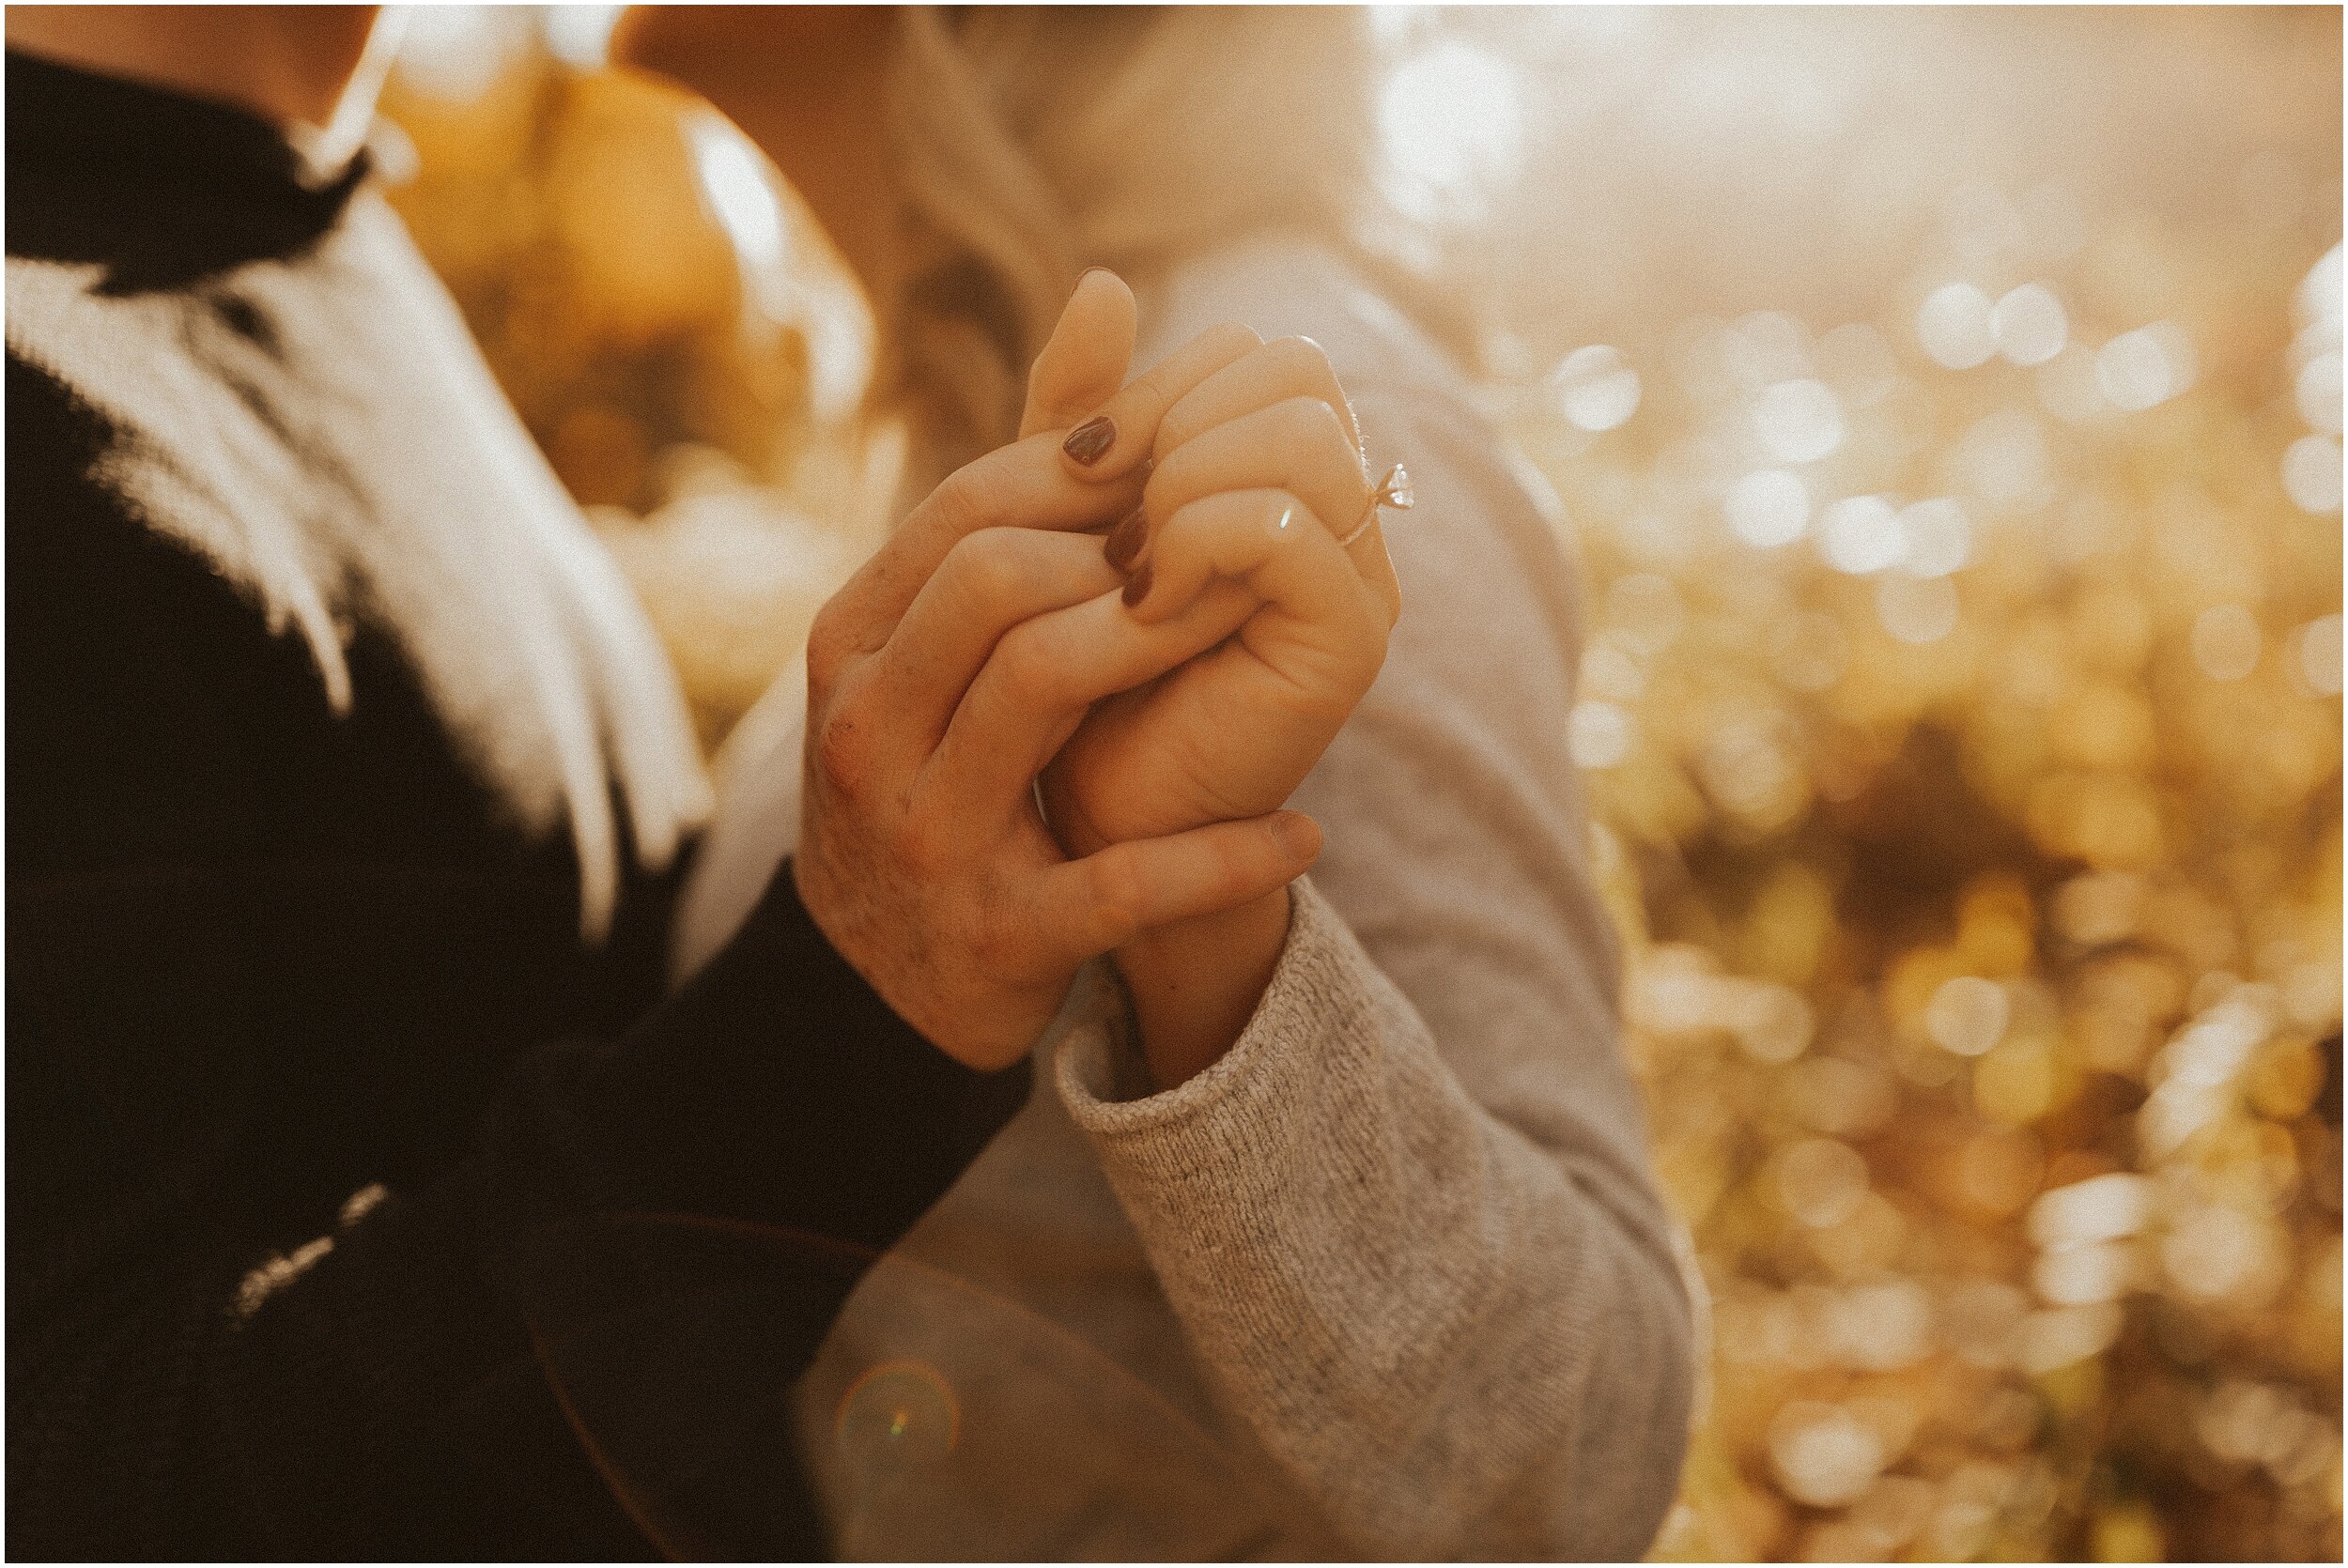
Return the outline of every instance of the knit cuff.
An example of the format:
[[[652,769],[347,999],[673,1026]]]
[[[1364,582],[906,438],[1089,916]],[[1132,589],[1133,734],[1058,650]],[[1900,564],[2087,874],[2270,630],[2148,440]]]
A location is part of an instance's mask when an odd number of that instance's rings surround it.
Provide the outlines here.
[[[1058,1087],[1074,1121],[1092,1140],[1114,1184],[1224,1181],[1244,1168],[1260,1174],[1268,1145],[1279,1144],[1296,1127],[1295,1099],[1339,1068],[1334,1042],[1358,1030],[1369,1006],[1374,969],[1343,922],[1306,878],[1291,883],[1292,909],[1289,936],[1270,983],[1244,1031],[1222,1058],[1174,1089],[1151,1094],[1130,1016],[1122,1012],[1078,1028],[1064,1040],[1055,1064]]]

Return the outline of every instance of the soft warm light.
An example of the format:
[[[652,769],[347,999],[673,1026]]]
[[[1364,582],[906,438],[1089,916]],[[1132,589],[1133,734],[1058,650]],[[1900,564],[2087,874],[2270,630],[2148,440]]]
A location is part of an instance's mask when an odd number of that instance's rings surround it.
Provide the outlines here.
[[[1819,527],[1819,550],[1830,565],[1846,574],[1865,575],[1880,571],[1897,562],[1905,552],[1905,538],[1898,514],[1884,497],[1870,495],[1843,499],[1827,508]]]
[[[511,23],[517,16],[501,7],[462,5],[409,5],[401,8],[398,67],[404,84],[449,102],[471,102],[491,88],[512,59],[516,40]]]
[[[1632,734],[1630,721],[1623,709],[1611,701],[1586,700],[1576,704],[1566,720],[1568,749],[1577,766],[1591,769],[1609,769],[1623,761],[1630,749]]]
[[[2226,684],[2245,679],[2257,668],[2263,643],[2257,621],[2245,607],[2231,604],[2214,607],[2202,612],[2194,622],[2190,640],[2195,662],[2209,679]]]
[[[2065,345],[2068,330],[2066,315],[2054,294],[2043,284],[2030,283],[2006,293],[1999,301],[1992,315],[1992,331],[2000,351],[2013,363],[2032,367],[2052,359]]]
[[[1551,376],[1551,385],[1561,411],[1572,425],[1588,432],[1600,432],[1615,428],[1626,423],[1637,409],[1642,396],[1642,380],[1615,347],[1592,344],[1569,354]]]
[[[2293,500],[2304,511],[2318,515],[2340,511],[2342,502],[2342,453],[2340,442],[2321,435],[2309,435],[2292,443],[2282,460],[2282,481]]]
[[[1850,1216],[1868,1191],[1868,1170],[1863,1159],[1846,1145],[1831,1138],[1811,1138],[1788,1145],[1777,1156],[1771,1170],[1778,1197],[1787,1211],[1806,1225],[1822,1228],[1834,1225]]]
[[[770,269],[782,262],[784,231],[780,202],[759,154],[729,122],[711,112],[694,115],[687,125],[702,196],[709,211],[728,235],[748,269]]]
[[[1963,568],[1971,558],[1972,530],[1963,507],[1949,498],[1929,498],[1903,509],[1898,518],[1903,552],[1902,565],[1911,576],[1926,578],[1944,577]]]
[[[1748,544],[1764,548],[1780,546],[1800,538],[1808,527],[1811,501],[1806,484],[1799,474],[1782,469],[1763,469],[1744,476],[1732,486],[1724,500],[1724,511],[1734,534]]]
[[[2342,361],[2340,349],[2333,349],[2314,356],[2301,369],[2295,380],[2296,402],[2303,418],[2316,430],[2338,437],[2342,429]]]
[[[1375,8],[1369,19],[1384,70],[1355,85],[1401,224],[1371,232],[1427,266],[1491,373],[1489,403],[1559,497],[1584,590],[1577,684],[1563,711],[1522,715],[1583,776],[1596,882],[1625,935],[1624,1046],[1647,1093],[1659,1177],[1714,1292],[1717,1393],[1658,1560],[1948,1560],[2080,1553],[2120,1561],[2222,1546],[2281,1560],[2337,1558],[2340,1246],[2324,1088],[2341,998],[2339,880],[2341,251],[2333,241],[2337,23],[2287,11],[2198,28],[2191,62],[2113,12],[2102,45],[2021,12],[1839,14]],[[576,201],[609,162],[528,161],[608,84],[524,63],[525,48],[589,59],[601,15],[462,10],[419,14],[409,85],[424,177],[392,193],[558,448],[574,425],[649,445],[665,473],[682,439],[740,444],[819,517],[857,474],[878,517],[896,467],[823,461],[807,423],[857,416],[873,329],[831,331],[809,279],[830,265],[777,171],[705,125],[662,167],[696,233],[722,224],[743,267],[711,269],[706,323],[770,326],[693,345],[712,372],[674,413],[662,381],[604,341],[610,305],[525,243],[533,203]],[[650,520],[598,514],[697,700],[722,715],[756,693],[836,561],[788,531],[773,480],[733,477],[759,504],[726,521],[671,477]],[[845,1434],[873,1463],[922,1459],[940,1406],[918,1378],[868,1388]],[[756,383],[790,429],[764,458],[739,413]],[[603,398],[579,413],[548,391],[584,363]],[[1418,547],[1445,550],[1440,505]]]
[[[1935,361],[1949,369],[1969,369],[1985,362],[1999,348],[1993,322],[1991,302],[1981,289],[1969,283],[1944,284],[1926,298],[1919,311],[1916,326],[1919,342]]]
[[[1819,380],[1804,377],[1776,383],[1764,389],[1753,408],[1753,422],[1764,444],[1773,457],[1786,463],[1811,463],[1830,455],[1841,445],[1846,431],[1842,407],[1831,389]]]
[[[2003,989],[1992,981],[1974,976],[1959,976],[1945,982],[1934,992],[1923,1018],[1926,1031],[1939,1045],[1961,1056],[1980,1056],[1987,1052],[2004,1037],[2010,1015],[2010,1004]]]
[[[580,69],[595,69],[608,62],[610,39],[625,7],[618,5],[568,3],[545,6],[540,12],[548,52],[568,64]]]
[[[1890,575],[1877,581],[1876,593],[1878,620],[1887,632],[1900,641],[1913,645],[1924,645],[1941,640],[1956,628],[1959,607],[1954,589],[1945,577],[1916,577]]]
[[[2298,639],[2301,674],[2309,689],[2319,695],[2339,696],[2342,690],[2342,617],[2336,613],[2314,620],[2301,630]]]
[[[2082,423],[2110,411],[2110,405],[2105,400],[2097,372],[2096,355],[2076,345],[2063,348],[2038,369],[2037,389],[2039,399],[2047,411],[2069,423]]]
[[[1380,97],[1378,118],[1383,155],[1403,197],[1427,215],[1479,211],[1486,203],[1485,188],[1505,178],[1521,159],[1523,131],[1517,74],[1499,57],[1463,41],[1448,40],[1401,62],[1392,71]]]
[[[1798,1401],[1784,1407],[1769,1428],[1768,1447],[1774,1475],[1790,1497],[1815,1507],[1831,1508],[1853,1502],[1880,1473],[1889,1457],[1879,1437],[1840,1406]]]
[[[2193,385],[2198,364],[2190,341],[2174,323],[2161,322],[2113,338],[2097,355],[2097,373],[2102,392],[2115,407],[2127,411],[2141,411],[2176,396]]]

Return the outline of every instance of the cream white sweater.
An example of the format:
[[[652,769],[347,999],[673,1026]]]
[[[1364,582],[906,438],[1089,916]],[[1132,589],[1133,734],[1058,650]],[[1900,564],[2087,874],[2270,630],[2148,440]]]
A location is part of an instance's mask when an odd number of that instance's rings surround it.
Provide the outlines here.
[[[1644,1155],[1642,1115],[1617,1046],[1614,940],[1590,884],[1583,810],[1563,737],[1577,652],[1575,584],[1539,482],[1513,467],[1443,356],[1339,263],[1313,246],[1264,238],[1191,264],[1151,298],[1143,362],[1220,319],[1319,339],[1354,398],[1374,463],[1408,462],[1420,505],[1387,530],[1406,604],[1378,683],[1293,802],[1325,827],[1323,860],[1297,887],[1289,945],[1256,1018],[1226,1058],[1173,1092],[1146,1094],[1120,991],[1104,965],[1088,970],[1040,1051],[1034,1100],[854,1296],[796,1399],[801,1440],[843,1556],[861,1558],[1637,1557],[1674,1497],[1691,1401],[1691,1311]],[[797,679],[749,729],[682,920],[687,967],[723,939],[796,833]]]

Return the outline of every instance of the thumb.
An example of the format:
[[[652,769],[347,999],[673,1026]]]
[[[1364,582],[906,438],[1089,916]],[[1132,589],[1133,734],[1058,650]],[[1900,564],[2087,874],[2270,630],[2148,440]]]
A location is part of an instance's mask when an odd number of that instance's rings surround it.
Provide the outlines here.
[[[1051,335],[1031,369],[1020,429],[1022,439],[1040,431],[1069,426],[1104,403],[1121,387],[1136,341],[1136,309],[1130,289],[1114,272],[1097,267],[1081,276]]]
[[[1072,964],[1115,948],[1152,927],[1228,910],[1275,891],[1305,872],[1318,857],[1323,840],[1317,823],[1300,812],[1283,809],[1257,818],[1225,822],[1157,838],[1124,841],[1045,870],[1035,890],[1034,922],[1047,945]]]

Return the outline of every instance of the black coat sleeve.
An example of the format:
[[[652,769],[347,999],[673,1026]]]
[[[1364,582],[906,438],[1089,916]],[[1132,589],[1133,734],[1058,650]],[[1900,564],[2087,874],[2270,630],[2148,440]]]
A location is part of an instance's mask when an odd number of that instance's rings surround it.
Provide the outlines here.
[[[809,1361],[862,1268],[915,1222],[1025,1099],[1027,1070],[982,1076],[955,1065],[895,1016],[828,945],[800,905],[786,869],[730,949],[616,1043],[552,1043],[520,1058],[463,1159],[425,1190],[388,1195],[311,1247],[258,1267],[250,1250],[213,1242],[206,1192],[163,1193],[147,1206],[128,1252],[140,1265],[9,1322],[8,1552],[40,1558],[414,1558],[823,1555],[823,1538],[790,1448],[782,1393]]]

